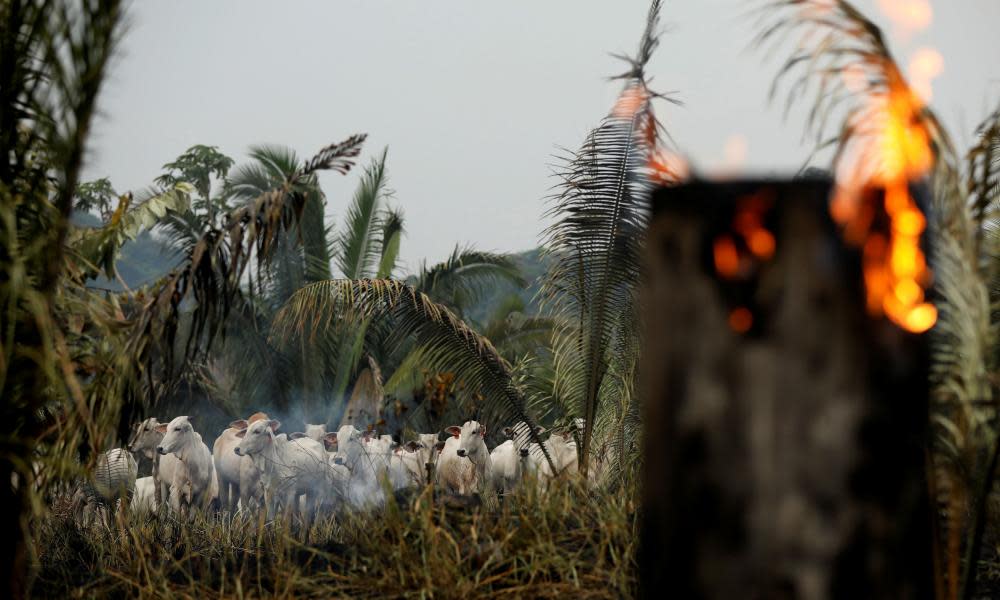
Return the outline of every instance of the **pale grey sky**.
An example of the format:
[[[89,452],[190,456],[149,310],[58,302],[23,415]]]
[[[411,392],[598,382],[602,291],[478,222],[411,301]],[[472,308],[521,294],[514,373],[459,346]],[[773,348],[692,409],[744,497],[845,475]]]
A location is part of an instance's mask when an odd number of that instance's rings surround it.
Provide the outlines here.
[[[195,143],[215,145],[241,163],[251,143],[287,144],[306,158],[324,145],[361,131],[370,134],[361,163],[389,146],[388,165],[397,204],[405,210],[407,234],[402,250],[405,268],[444,258],[457,242],[491,250],[516,251],[537,246],[553,160],[560,147],[575,148],[612,105],[620,86],[606,78],[623,70],[610,52],[634,52],[649,4],[643,0],[510,0],[502,3],[465,0],[282,0],[138,0],[131,5],[131,27],[104,93],[86,176],[109,176],[120,191],[148,186],[166,163]],[[675,91],[686,106],[661,105],[659,116],[683,153],[703,172],[739,167],[754,172],[793,171],[810,149],[800,143],[802,120],[782,121],[780,107],[768,105],[767,92],[777,65],[746,49],[754,30],[746,15],[754,0],[666,0],[662,20],[668,27],[650,70],[658,91]],[[1000,100],[1000,0],[933,0],[934,22],[926,29],[910,36],[894,30],[878,6],[887,0],[864,0],[856,3],[886,29],[902,65],[921,47],[933,46],[944,56],[944,71],[934,82],[933,105],[963,147],[975,126]],[[355,173],[322,177],[334,223],[339,223],[358,178]]]

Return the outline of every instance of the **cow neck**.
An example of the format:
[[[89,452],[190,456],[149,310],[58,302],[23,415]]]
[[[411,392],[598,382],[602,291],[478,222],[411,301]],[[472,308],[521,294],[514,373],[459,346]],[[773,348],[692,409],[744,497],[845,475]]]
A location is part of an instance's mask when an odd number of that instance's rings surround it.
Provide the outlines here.
[[[200,435],[192,431],[192,435],[187,437],[179,451],[174,453],[181,462],[185,465],[189,472],[192,471],[192,465],[195,471],[201,472],[197,461],[191,462],[187,459],[192,458],[191,454],[197,450],[197,446],[201,443]]]
[[[282,442],[280,438],[272,433],[269,440],[264,449],[259,455],[262,459],[264,469],[269,472],[274,469],[274,465],[278,462],[279,452],[279,444]]]
[[[148,458],[152,460],[154,467],[158,467],[160,462],[161,455],[156,451],[156,447],[160,445],[162,442],[164,435],[161,434],[155,442],[152,447],[142,449],[142,453]]]
[[[477,450],[475,454],[484,456],[483,460],[479,461],[473,460],[472,455],[467,454],[466,458],[468,458],[472,464],[480,470],[484,469],[488,466],[489,452],[484,440],[480,437]]]

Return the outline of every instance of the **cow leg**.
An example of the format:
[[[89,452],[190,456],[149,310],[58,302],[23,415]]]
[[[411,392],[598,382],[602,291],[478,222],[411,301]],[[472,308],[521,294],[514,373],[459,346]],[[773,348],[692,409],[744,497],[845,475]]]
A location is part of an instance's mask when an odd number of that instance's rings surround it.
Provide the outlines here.
[[[240,492],[240,500],[239,500],[242,510],[245,511],[249,510],[250,496],[249,490],[245,487],[241,487]]]
[[[228,502],[225,506],[231,513],[235,513],[237,509],[237,501],[241,496],[242,491],[238,482],[232,482],[229,484],[231,488]]]
[[[224,509],[228,509],[231,495],[230,483],[220,477],[219,491],[218,489],[220,506]]]

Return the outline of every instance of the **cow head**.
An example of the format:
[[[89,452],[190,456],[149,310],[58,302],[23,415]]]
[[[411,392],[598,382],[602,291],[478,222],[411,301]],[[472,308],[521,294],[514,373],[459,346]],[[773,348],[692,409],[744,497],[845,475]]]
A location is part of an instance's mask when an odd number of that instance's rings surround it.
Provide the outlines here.
[[[164,455],[179,452],[191,439],[195,432],[188,416],[180,416],[175,418],[168,424],[158,424],[155,431],[163,434],[162,439],[156,449],[159,454]]]
[[[340,464],[352,470],[365,460],[366,452],[364,446],[364,434],[352,425],[345,425],[339,429],[335,436],[337,448],[336,456],[334,460],[335,464]]]
[[[241,441],[234,450],[237,455],[244,456],[252,456],[262,452],[273,443],[275,434],[280,426],[280,421],[269,419],[267,420],[258,420],[252,423],[244,430],[237,433],[237,437],[241,437]]]
[[[306,424],[305,427],[304,432],[306,436],[317,441],[322,441],[324,437],[327,433],[325,424]]]
[[[466,421],[461,428],[453,427],[449,427],[448,431],[454,435],[453,430],[459,429],[459,447],[456,452],[461,457],[467,457],[473,460],[482,460],[477,454],[485,450],[485,445],[484,440],[486,433],[486,427],[476,421]]]
[[[133,452],[146,451],[153,451],[162,439],[164,435],[156,429],[160,425],[155,417],[151,417],[142,421],[135,426],[128,442],[128,449]]]

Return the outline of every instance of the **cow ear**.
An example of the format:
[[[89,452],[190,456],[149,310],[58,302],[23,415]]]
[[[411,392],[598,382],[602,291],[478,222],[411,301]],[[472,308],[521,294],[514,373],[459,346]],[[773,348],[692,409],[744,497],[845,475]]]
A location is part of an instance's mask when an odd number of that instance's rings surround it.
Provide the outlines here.
[[[487,431],[487,429],[485,425],[481,425],[480,430],[480,435],[485,438]]]
[[[166,433],[169,424],[165,423],[163,424],[158,424],[155,428],[155,430],[159,433]]]
[[[246,434],[247,430],[243,429],[236,432],[235,435],[238,438],[244,438]]]
[[[290,440],[294,440],[306,437],[306,434],[302,432],[295,432],[288,435],[288,439]]]
[[[281,422],[275,419],[272,419],[268,421],[268,425],[273,433],[278,431],[277,430],[280,428]]]
[[[535,432],[536,436],[540,436],[541,435],[547,431],[544,427],[540,426],[536,426],[535,428]]]
[[[461,432],[461,428],[457,426],[449,426],[444,431],[450,435],[456,438],[460,436]]]
[[[511,427],[505,427],[504,429],[503,427],[503,432],[504,436],[509,438],[513,437],[513,431]]]
[[[323,442],[326,449],[329,450],[333,447],[337,447],[337,432],[332,432],[326,434],[323,438]]]
[[[424,447],[423,443],[416,441],[410,441],[406,443],[405,447],[409,452],[414,452]]]
[[[229,424],[229,428],[240,430],[241,429],[247,429],[248,425],[247,421],[243,419],[238,420],[234,421]]]

